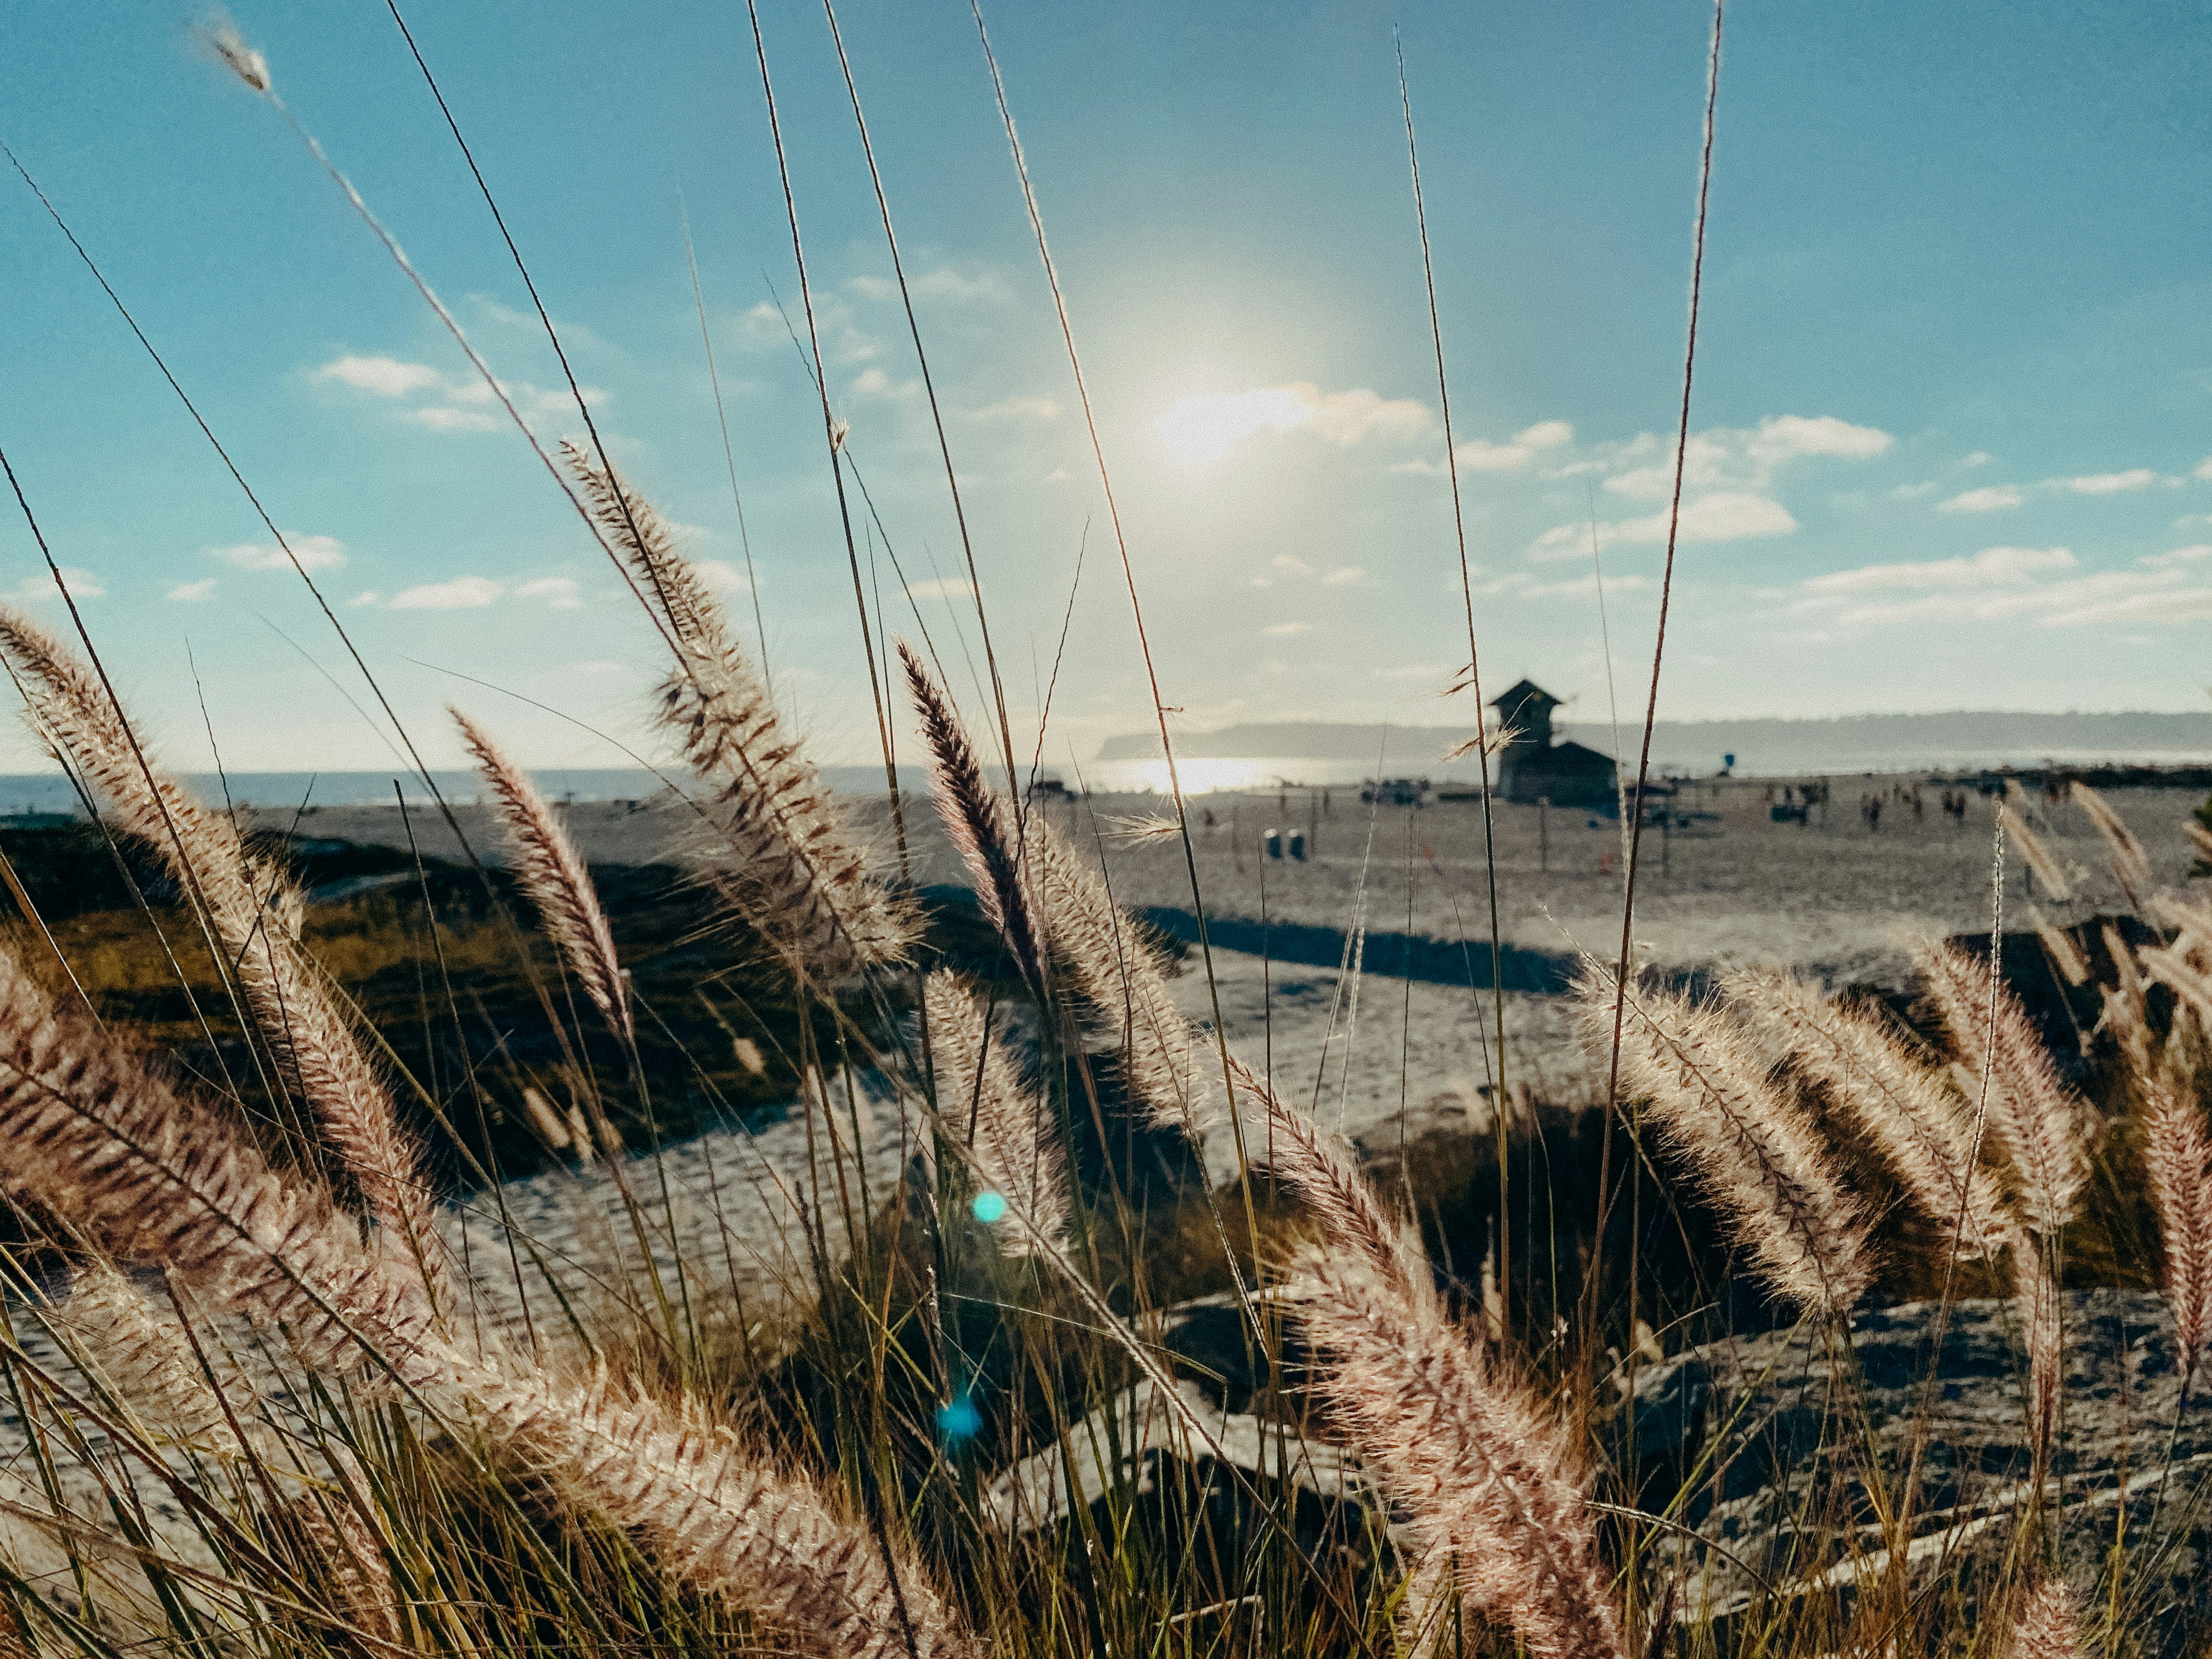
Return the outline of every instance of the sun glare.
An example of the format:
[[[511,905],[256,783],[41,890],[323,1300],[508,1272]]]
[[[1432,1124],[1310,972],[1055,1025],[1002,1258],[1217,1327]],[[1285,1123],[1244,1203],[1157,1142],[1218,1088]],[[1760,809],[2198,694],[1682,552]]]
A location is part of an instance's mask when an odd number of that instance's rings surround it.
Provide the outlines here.
[[[1263,430],[1283,431],[1308,423],[1313,416],[1310,404],[1291,387],[1275,387],[1236,393],[1194,396],[1181,401],[1156,420],[1155,427],[1169,453],[1186,465],[1200,466],[1212,463],[1246,437]]]

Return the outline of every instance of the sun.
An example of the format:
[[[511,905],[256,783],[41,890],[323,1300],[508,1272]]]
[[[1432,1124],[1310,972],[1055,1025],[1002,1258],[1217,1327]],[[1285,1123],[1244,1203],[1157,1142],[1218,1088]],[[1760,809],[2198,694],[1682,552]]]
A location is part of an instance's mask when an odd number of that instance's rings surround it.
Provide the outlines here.
[[[1243,440],[1260,431],[1282,431],[1305,424],[1311,419],[1311,407],[1291,387],[1276,387],[1227,394],[1200,395],[1182,399],[1155,420],[1154,426],[1169,453],[1183,465],[1196,467],[1210,465]]]

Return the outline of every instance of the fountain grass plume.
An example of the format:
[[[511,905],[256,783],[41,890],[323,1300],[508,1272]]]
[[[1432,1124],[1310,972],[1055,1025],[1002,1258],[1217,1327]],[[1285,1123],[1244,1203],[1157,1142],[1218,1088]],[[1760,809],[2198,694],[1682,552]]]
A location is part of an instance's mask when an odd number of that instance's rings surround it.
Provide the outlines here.
[[[0,1141],[9,1148],[0,1165],[0,1190],[52,1218],[65,1231],[120,1264],[168,1268],[213,1304],[283,1329],[309,1363],[361,1362],[364,1340],[404,1379],[432,1376],[438,1317],[410,1263],[364,1242],[322,1194],[277,1175],[246,1137],[204,1109],[186,1103],[76,1013],[59,1011],[10,956],[0,952]]]
[[[242,1449],[228,1422],[215,1385],[199,1363],[173,1308],[155,1304],[113,1263],[96,1255],[72,1267],[69,1296],[51,1315],[53,1322],[82,1348],[148,1430],[169,1443],[194,1446],[220,1456],[235,1455]]]
[[[839,804],[780,716],[765,684],[738,645],[719,601],[691,564],[678,552],[665,522],[643,498],[580,445],[565,443],[562,451],[595,528],[625,560],[671,633],[678,660],[659,687],[660,721],[676,735],[685,764],[715,789],[713,880],[729,902],[817,978],[897,964],[910,954],[916,932],[911,903],[879,884]]]
[[[1024,1256],[1057,1246],[1067,1223],[1069,1198],[1062,1153],[1044,1103],[1017,1077],[1002,1022],[992,1022],[987,1006],[969,982],[949,970],[939,969],[926,976],[924,994],[940,1123],[969,1146],[972,1175],[981,1188],[1003,1197],[1011,1213],[993,1231],[1002,1252]]]
[[[2039,908],[2031,906],[2029,914],[2032,925],[2056,969],[2069,987],[2079,987],[2087,982],[2090,969],[2087,960],[2073,937],[2053,923]]]
[[[1878,1012],[1839,1002],[1784,971],[1770,969],[1731,975],[1723,984],[1727,996],[1767,1044],[1769,1053],[1794,1061],[1859,1128],[1913,1203],[1931,1221],[1959,1238],[1965,1260],[1994,1259],[2017,1235],[1999,1184],[1976,1154],[1972,1110],[1940,1073],[1909,1049],[1902,1037]]]
[[[1868,1221],[1805,1109],[1759,1054],[1747,1031],[1717,1005],[1663,991],[1632,991],[1626,999],[1619,1062],[1627,1095],[1644,1097],[1661,1131],[1709,1182],[1708,1196],[1729,1215],[1735,1238],[1749,1253],[1753,1270],[1772,1291],[1800,1307],[1832,1318],[1854,1307],[1872,1280]],[[1598,1054],[1612,1049],[1615,994],[1611,974],[1592,961],[1577,987],[1586,1039]]]
[[[921,726],[933,796],[949,841],[962,859],[985,917],[1001,935],[1033,994],[1042,1001],[1048,990],[1045,954],[1031,909],[1020,847],[1002,802],[988,789],[978,757],[956,708],[909,643],[896,641],[900,661]]]
[[[1149,930],[1117,906],[1098,870],[1038,812],[1026,821],[1026,851],[1052,958],[1093,1016],[1114,1038],[1121,1052],[1123,1078],[1134,1100],[1155,1125],[1177,1128],[1194,1138],[1202,1129],[1212,1088],[1199,1034],[1177,1007],[1168,988],[1165,960]]]
[[[458,708],[448,708],[495,798],[497,811],[516,857],[515,873],[541,921],[594,1004],[626,1043],[635,1043],[635,1027],[624,979],[609,924],[586,865],[565,830],[526,775],[483,727]]]
[[[2070,897],[2071,883],[2046,844],[2008,799],[2000,798],[1996,807],[1996,817],[2004,831],[2019,848],[2033,873],[2045,884],[2050,896],[2059,901]]]
[[[2073,1595],[2064,1577],[2053,1576],[2042,1578],[2025,1596],[2014,1618],[2007,1659],[2083,1659]]]
[[[2087,1107],[2059,1080],[2048,1051],[2018,1000],[2000,981],[1993,983],[1994,969],[1947,942],[1924,937],[1913,942],[1912,955],[1927,991],[1978,1092],[1980,1078],[1988,1075],[1988,1121],[2012,1163],[2024,1212],[2031,1227],[2048,1236],[2069,1220],[2089,1170],[2084,1123]]]
[[[2147,849],[2099,792],[2077,779],[2069,785],[2069,798],[2087,814],[2106,844],[2110,866],[2131,910],[2147,921],[2154,919],[2157,896]]]
[[[2162,1079],[2141,1081],[2145,1101],[2144,1160],[2160,1232],[2161,1256],[2160,1288],[2172,1318],[2185,1376],[2192,1376],[2212,1339],[2212,1144],[2208,1141],[2203,1112],[2190,1092]]]
[[[1250,1139],[1254,1158],[1289,1185],[1321,1224],[1334,1245],[1355,1253],[1383,1283],[1401,1283],[1418,1291],[1431,1284],[1426,1260],[1409,1224],[1389,1211],[1371,1182],[1359,1171],[1352,1150],[1323,1133],[1311,1117],[1288,1106],[1240,1060],[1231,1057],[1229,1066],[1234,1089],[1259,1119]]]
[[[54,636],[18,611],[0,606],[0,652],[23,689],[39,734],[71,762],[116,817],[119,829],[151,848],[199,907],[284,1082],[312,1106],[332,1152],[380,1224],[394,1231],[433,1285],[442,1283],[442,1255],[429,1221],[427,1188],[416,1149],[401,1130],[389,1092],[322,975],[307,963],[297,942],[300,898],[281,871],[247,850],[229,817],[201,808],[178,781],[155,766],[100,678]]]
[[[2020,1322],[2030,1366],[2024,1401],[2033,1466],[2033,1489],[2039,1493],[2051,1467],[2057,1443],[2058,1421],[2063,1384],[2063,1340],[2058,1287],[2035,1241],[2022,1241],[2011,1256]]]
[[[477,1391],[487,1429],[596,1504],[621,1525],[643,1532],[673,1574],[794,1632],[808,1650],[836,1659],[971,1659],[978,1651],[917,1559],[859,1521],[811,1480],[777,1469],[727,1427],[715,1425],[688,1399],[677,1409],[617,1390],[602,1370],[587,1387],[568,1386],[537,1374],[486,1381]]]
[[[1540,1659],[1596,1659],[1626,1654],[1609,1570],[1601,1554],[1583,1482],[1568,1455],[1563,1427],[1519,1386],[1486,1365],[1476,1349],[1437,1305],[1433,1291],[1382,1276],[1355,1252],[1319,1261],[1315,1297],[1304,1305],[1304,1334],[1323,1360],[1315,1385],[1339,1425],[1404,1516],[1417,1554],[1408,1617],[1425,1621],[1434,1606],[1434,1567],[1452,1559],[1463,1608],[1499,1623]]]

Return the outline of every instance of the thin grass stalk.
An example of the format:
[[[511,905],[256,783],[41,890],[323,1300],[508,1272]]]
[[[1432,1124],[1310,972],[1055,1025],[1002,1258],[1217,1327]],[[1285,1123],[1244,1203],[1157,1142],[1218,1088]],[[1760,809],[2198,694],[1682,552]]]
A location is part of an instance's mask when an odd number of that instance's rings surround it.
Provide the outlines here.
[[[1980,964],[1949,942],[1923,938],[1911,949],[1931,1003],[1941,1016],[1966,1070],[1987,1082],[1986,1116],[2012,1162],[2029,1226],[2047,1236],[2069,1220],[2088,1172],[2084,1103],[2060,1082],[2047,1050],[2017,1000],[1997,977],[1994,958]]]
[[[1617,994],[1607,974],[1592,963],[1579,988],[1585,1035],[1594,1051],[1601,1054],[1613,1037],[1615,1007],[1626,1010],[1619,1048],[1620,1073],[1632,1097],[1644,1097],[1662,1133],[1705,1177],[1707,1199],[1722,1208],[1758,1276],[1778,1295],[1823,1316],[1839,1316],[1856,1304],[1872,1280],[1867,1219],[1801,1103],[1784,1090],[1742,1027],[1716,1006],[1666,992]]]
[[[516,858],[516,872],[524,891],[592,1000],[627,1046],[634,1046],[636,1036],[625,975],[620,965],[611,928],[586,866],[568,834],[529,778],[483,727],[457,708],[448,708],[495,800],[495,806]]]
[[[1964,1259],[1995,1259],[2017,1234],[1998,1182],[1976,1156],[1972,1117],[1964,1100],[1875,1013],[1838,1002],[1785,972],[1770,970],[1733,975],[1723,982],[1726,995],[1771,1044],[1826,1089],[1832,1100],[1856,1122],[1909,1198],[1928,1219],[1960,1237]]]
[[[2058,1288],[2037,1243],[2029,1241],[2015,1250],[2012,1258],[2016,1290],[2016,1300],[2029,1366],[2024,1399],[2033,1462],[2033,1488],[2039,1508],[2056,1451],[2063,1386],[2063,1338]]]

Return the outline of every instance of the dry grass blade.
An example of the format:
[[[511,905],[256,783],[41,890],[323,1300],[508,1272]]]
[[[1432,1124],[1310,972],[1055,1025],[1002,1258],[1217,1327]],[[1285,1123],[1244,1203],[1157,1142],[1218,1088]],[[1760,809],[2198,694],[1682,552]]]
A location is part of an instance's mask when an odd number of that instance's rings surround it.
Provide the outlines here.
[[[2147,1106],[2144,1155],[2153,1206],[2158,1219],[2161,1249],[2161,1289],[2172,1317],[2185,1376],[2193,1374],[2212,1338],[2212,1143],[2208,1143],[2203,1113],[2189,1093],[2165,1080],[2145,1080],[2142,1085]]]
[[[975,1648],[911,1553],[891,1550],[811,1482],[774,1468],[727,1428],[713,1425],[688,1402],[679,1412],[616,1393],[603,1376],[582,1389],[533,1376],[483,1384],[479,1390],[489,1431],[531,1452],[623,1526],[641,1529],[677,1574],[793,1632],[811,1651],[842,1659],[965,1659]]]
[[[237,978],[255,1024],[288,1081],[313,1107],[332,1148],[380,1224],[393,1231],[435,1283],[441,1258],[429,1221],[427,1188],[415,1149],[400,1130],[388,1091],[356,1037],[351,1023],[297,947],[297,896],[279,872],[248,854],[229,818],[202,809],[178,781],[153,765],[99,678],[46,630],[18,612],[0,607],[0,652],[15,672],[46,738],[66,750],[129,834],[149,845],[205,910],[207,921]]]
[[[1479,733],[1446,748],[1438,757],[1440,761],[1448,763],[1465,758],[1478,752],[1494,757],[1527,734],[1521,728],[1509,724],[1486,734]]]
[[[940,1120],[969,1144],[974,1176],[984,1189],[1004,1198],[1015,1224],[995,1230],[1000,1250],[1022,1256],[1057,1245],[1067,1219],[1069,1202],[1062,1155],[1043,1103],[1017,1079],[1003,1030],[994,1028],[982,1001],[969,983],[945,969],[928,975],[923,988]]]
[[[1108,837],[1133,845],[1175,837],[1181,833],[1181,825],[1177,820],[1158,813],[1106,818]]]
[[[457,708],[448,708],[495,799],[496,807],[516,857],[516,872],[526,894],[594,1004],[626,1042],[635,1042],[635,1030],[625,982],[609,925],[584,860],[531,781],[483,727]]]
[[[1463,1606],[1504,1626],[1540,1659],[1589,1659],[1625,1653],[1609,1571],[1601,1559],[1582,1484],[1572,1470],[1559,1428],[1516,1386],[1486,1371],[1474,1348],[1433,1304],[1433,1293],[1384,1279],[1356,1258],[1322,1262],[1316,1297],[1306,1304],[1304,1333],[1324,1360],[1318,1386],[1355,1448],[1403,1512],[1425,1562],[1455,1555]],[[1424,1575],[1414,1589],[1431,1591]]]
[[[368,1481],[357,1459],[343,1445],[331,1441],[321,1449],[332,1468],[337,1490],[312,1489],[283,1501],[276,1517],[297,1533],[309,1559],[311,1580],[322,1591],[329,1613],[380,1644],[396,1644],[401,1638],[403,1624],[398,1600],[381,1540],[372,1524]]]
[[[2039,908],[2031,907],[2029,919],[2055,969],[2070,987],[2079,987],[2088,981],[2089,964],[2072,936],[2055,925]]]
[[[782,721],[765,684],[738,645],[719,601],[692,565],[678,552],[666,526],[646,501],[580,445],[562,446],[595,527],[628,562],[675,641],[679,660],[659,688],[661,722],[676,734],[686,765],[715,788],[714,878],[733,906],[789,951],[792,963],[821,977],[900,963],[912,950],[915,925],[910,904],[878,883],[836,801]]]
[[[2097,790],[2077,780],[2069,786],[2069,799],[2084,811],[2106,843],[2111,866],[2131,910],[2147,920],[2154,915],[2157,896],[2148,856],[2142,843]]]
[[[1754,1270],[1773,1291],[1806,1309],[1834,1317],[1853,1307],[1871,1281],[1866,1220],[1802,1105],[1782,1089],[1743,1029],[1712,1004],[1698,1005],[1669,992],[1627,995],[1620,1052],[1620,1074],[1627,1094],[1645,1097],[1662,1131],[1706,1178],[1708,1195],[1731,1218],[1737,1240],[1749,1251]],[[1614,992],[1611,975],[1593,965],[1579,988],[1586,1038],[1600,1054],[1612,1047]]]
[[[1856,1122],[1915,1205],[1934,1223],[1960,1239],[1962,1255],[1968,1260],[1995,1258],[2015,1235],[2002,1190],[1976,1155],[1971,1109],[1937,1072],[1909,1050],[1902,1038],[1875,1013],[1835,1001],[1784,972],[1771,970],[1732,975],[1724,985],[1730,1000],[1778,1050],[1795,1059],[1801,1069],[1825,1086],[1833,1102]]]
[[[2050,897],[2061,901],[2070,897],[2070,882],[2042,838],[2036,833],[2008,799],[1999,799],[1995,811],[2001,826],[2021,852],[2033,874],[2045,883]]]
[[[1913,943],[1913,959],[1978,1095],[1982,1076],[1988,1076],[1988,1119],[2013,1164],[2029,1225],[2046,1235],[2068,1221],[2088,1173],[2082,1102],[2060,1082],[2049,1054],[2025,1012],[2008,988],[1992,982],[1994,970],[1948,942],[1924,938]]]

